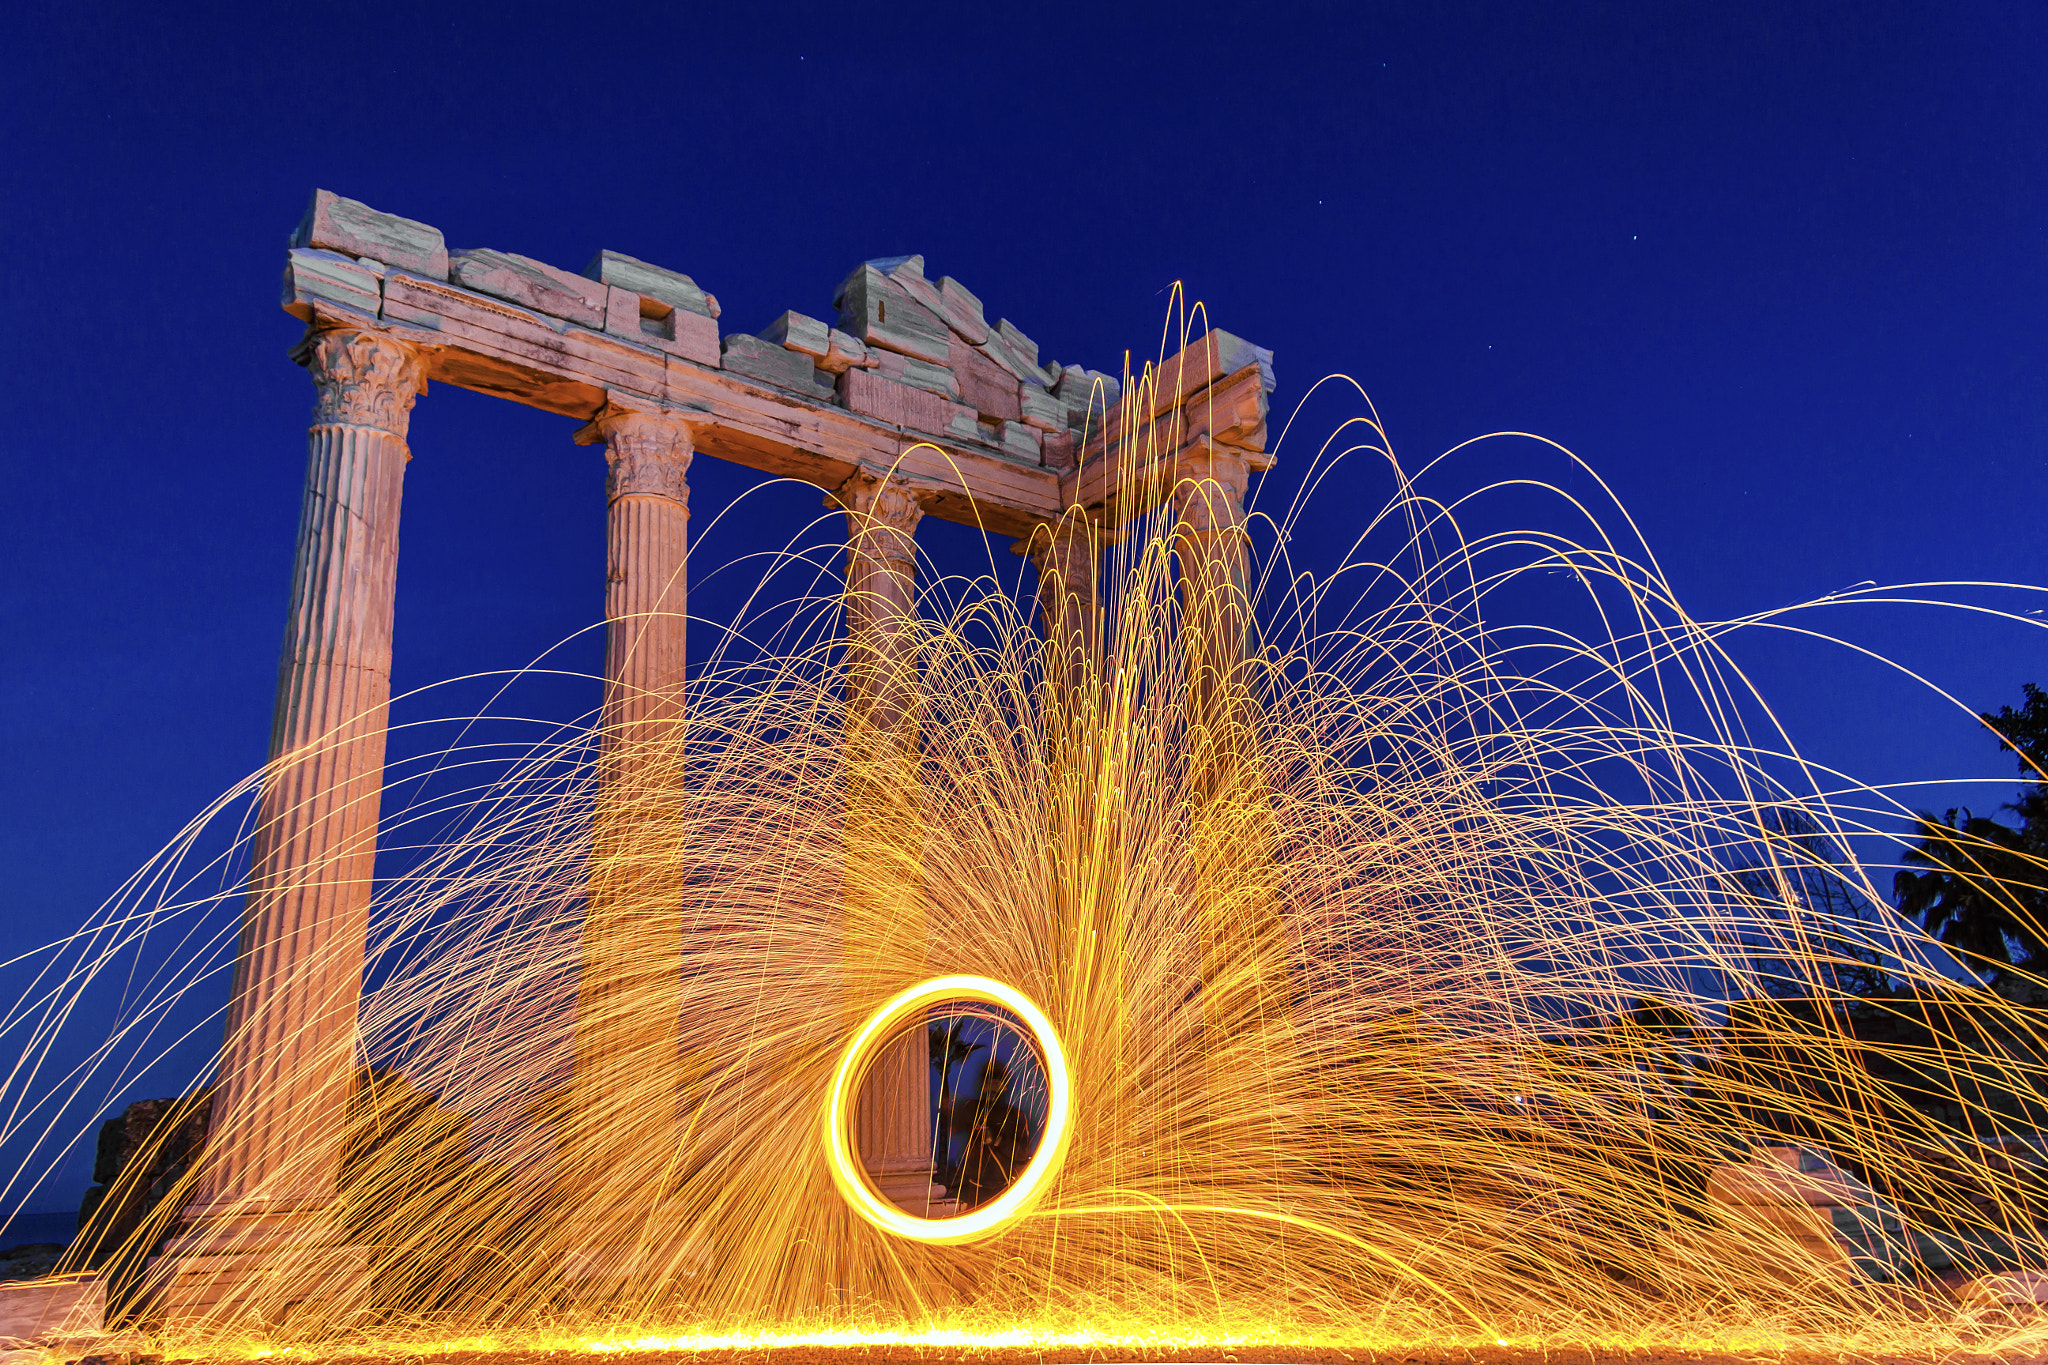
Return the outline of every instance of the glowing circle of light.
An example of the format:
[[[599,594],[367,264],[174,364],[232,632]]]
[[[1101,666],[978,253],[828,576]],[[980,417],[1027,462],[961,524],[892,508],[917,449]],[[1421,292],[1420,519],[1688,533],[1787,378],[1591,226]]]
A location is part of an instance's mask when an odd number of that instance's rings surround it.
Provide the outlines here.
[[[1049,1018],[1026,995],[1005,983],[972,974],[933,978],[911,986],[888,1000],[860,1026],[838,1059],[823,1109],[823,1140],[826,1162],[835,1186],[853,1209],[876,1227],[906,1239],[939,1244],[959,1244],[993,1236],[1027,1214],[1048,1190],[1064,1158],[1071,1131],[1072,1090],[1067,1057]],[[855,1087],[865,1079],[872,1062],[898,1026],[932,1006],[955,1001],[972,1001],[1001,1007],[1023,1021],[1045,1065],[1048,1099],[1044,1130],[1035,1153],[1020,1176],[993,1201],[955,1217],[929,1218],[908,1214],[881,1195],[867,1177],[854,1146],[853,1109]]]

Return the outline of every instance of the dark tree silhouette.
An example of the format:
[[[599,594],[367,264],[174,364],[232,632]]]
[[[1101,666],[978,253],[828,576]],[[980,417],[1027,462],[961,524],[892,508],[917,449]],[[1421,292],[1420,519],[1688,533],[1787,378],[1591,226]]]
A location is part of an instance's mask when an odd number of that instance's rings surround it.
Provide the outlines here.
[[[2044,965],[2041,910],[2045,888],[2039,884],[2040,866],[2025,854],[2018,831],[1990,819],[1951,809],[1940,821],[1924,811],[1919,816],[1916,847],[1906,855],[1906,862],[1929,869],[1921,872],[1901,870],[1894,881],[1900,912],[1920,920],[1931,936],[1971,958],[1971,966],[1999,975],[2015,965],[2030,970]]]
[[[2019,708],[2005,707],[1995,714],[1984,714],[1979,718],[2000,737],[2001,749],[2019,754],[2021,774],[2033,782],[2009,808],[2021,816],[2021,846],[2032,856],[2048,862],[2048,694],[2032,682],[2023,686],[2024,705]]]
[[[1916,845],[1905,861],[1926,871],[1902,870],[1895,879],[1895,894],[1900,912],[1918,918],[1931,935],[1972,959],[1971,965],[1999,980],[2016,968],[2033,975],[2048,971],[2048,782],[2042,781],[2048,765],[2048,694],[2031,682],[2023,685],[2023,706],[1980,715],[1980,721],[1998,737],[2002,749],[2019,754],[2021,773],[2036,780],[2009,808],[2022,818],[2018,828],[1953,808],[1938,822],[1931,813],[1920,812]]]

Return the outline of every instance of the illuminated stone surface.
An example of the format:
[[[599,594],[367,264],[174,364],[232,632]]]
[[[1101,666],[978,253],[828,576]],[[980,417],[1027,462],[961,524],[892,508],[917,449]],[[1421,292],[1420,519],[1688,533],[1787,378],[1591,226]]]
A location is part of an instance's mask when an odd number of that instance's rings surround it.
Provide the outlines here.
[[[242,1291],[271,1292],[251,1280],[255,1266],[281,1246],[327,1247],[334,1239],[332,1212],[340,1152],[303,1143],[302,1134],[339,1132],[349,1090],[383,776],[400,506],[410,410],[426,379],[416,350],[384,334],[344,327],[311,332],[299,353],[318,391],[271,748],[253,846],[253,862],[203,1174],[187,1215],[189,1230],[165,1254],[167,1309],[173,1316],[216,1308]],[[302,1299],[345,1293],[361,1271],[361,1255],[336,1245],[291,1292]]]
[[[1037,344],[1006,319],[990,328],[980,300],[951,277],[932,284],[916,256],[862,264],[839,290],[837,327],[791,312],[758,336],[719,338],[717,301],[683,273],[606,250],[580,275],[500,250],[448,251],[440,230],[320,190],[290,245],[282,306],[311,327],[302,354],[320,390],[273,745],[212,1127],[186,1230],[155,1263],[172,1314],[272,1315],[293,1304],[347,1297],[361,1286],[363,1255],[337,1241],[331,1217],[338,1153],[299,1134],[341,1132],[374,856],[388,696],[397,518],[410,404],[432,378],[578,418],[611,461],[603,759],[568,1144],[585,1173],[603,1168],[602,1154],[582,1142],[594,1116],[635,1110],[656,1130],[673,1115],[674,1021],[609,1011],[627,977],[680,972],[680,948],[657,915],[634,917],[679,870],[660,864],[658,829],[676,814],[677,792],[637,764],[637,746],[681,722],[689,460],[701,452],[825,488],[849,515],[848,577],[846,1011],[856,1016],[923,971],[917,789],[918,679],[904,624],[915,614],[915,525],[927,513],[997,534],[1045,541],[1049,633],[1071,642],[1091,633],[1093,546],[1170,493],[1135,464],[1199,450],[1246,472],[1261,468],[1270,357],[1217,332],[1162,368],[1151,408],[1124,421],[1108,376],[1040,362]],[[915,1035],[884,1060],[862,1148],[891,1192],[911,1201],[928,1194],[924,1041]],[[1089,541],[1046,539],[1072,507],[1091,528]],[[292,1284],[264,1282],[262,1266],[290,1261]]]

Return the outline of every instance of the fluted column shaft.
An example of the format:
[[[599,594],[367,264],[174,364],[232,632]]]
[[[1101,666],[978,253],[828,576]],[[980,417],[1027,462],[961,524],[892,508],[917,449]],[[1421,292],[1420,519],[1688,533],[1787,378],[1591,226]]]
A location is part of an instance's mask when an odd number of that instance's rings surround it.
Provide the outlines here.
[[[571,1131],[563,1169],[566,1184],[603,1203],[600,1187],[634,1197],[659,1197],[662,1172],[647,1165],[670,1155],[669,1128],[674,1119],[682,956],[678,822],[682,819],[683,700],[687,599],[688,472],[694,449],[688,423],[669,414],[607,410],[577,434],[581,444],[603,443],[608,465],[606,648],[598,794],[581,953]]]
[[[318,391],[271,744],[271,758],[252,844],[251,887],[244,913],[205,1162],[192,1215],[313,1214],[334,1200],[354,1054],[388,717],[398,527],[410,408],[426,384],[417,352],[378,333],[341,328],[311,333],[298,353]]]
[[[1255,1036],[1256,1025],[1285,1018],[1286,948],[1273,867],[1275,832],[1270,793],[1263,770],[1264,722],[1247,657],[1251,615],[1248,595],[1249,543],[1244,502],[1251,467],[1244,453],[1221,445],[1184,452],[1177,473],[1175,543],[1181,586],[1191,798],[1191,849],[1200,932],[1204,1011],[1213,1056]]]
[[[1100,594],[1100,529],[1074,509],[1058,523],[1040,525],[1021,546],[1037,567],[1039,623],[1043,642],[1041,715],[1046,770],[1045,851],[1049,923],[1055,955],[1067,982],[1068,1013],[1058,1020],[1082,1103],[1098,1116],[1086,1138],[1106,1170],[1118,1171],[1132,1149],[1125,1105],[1096,1102],[1128,1075],[1127,918],[1124,899],[1124,731],[1110,719],[1116,699],[1104,669],[1103,615]]]
[[[844,1013],[850,1028],[890,995],[924,975],[926,929],[922,864],[924,835],[919,775],[919,691],[915,531],[924,509],[901,480],[860,470],[834,496],[847,513],[849,542],[846,583],[848,706],[845,734],[847,788]],[[916,1203],[931,1157],[927,1048],[921,1029],[878,1059],[864,1095],[856,1134],[862,1156],[884,1190],[900,1202]]]
[[[1045,648],[1046,681],[1079,692],[1091,676],[1098,672],[1102,645],[1099,588],[1100,552],[1094,526],[1075,516],[1037,528],[1025,545],[1039,575],[1038,611]]]

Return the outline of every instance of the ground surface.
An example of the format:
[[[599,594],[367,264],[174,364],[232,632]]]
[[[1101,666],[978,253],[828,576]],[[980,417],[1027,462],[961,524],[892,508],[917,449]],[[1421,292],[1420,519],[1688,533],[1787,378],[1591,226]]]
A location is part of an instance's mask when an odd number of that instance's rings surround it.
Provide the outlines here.
[[[1764,1354],[1689,1353],[1651,1348],[1633,1350],[1457,1348],[1349,1352],[1327,1348],[1242,1348],[1226,1353],[1211,1348],[1151,1350],[1119,1347],[1048,1349],[1005,1348],[977,1351],[938,1347],[878,1344],[686,1351],[656,1350],[599,1353],[575,1349],[510,1353],[471,1352],[421,1355],[349,1355],[345,1365],[565,1365],[595,1356],[625,1365],[945,1365],[948,1361],[969,1365],[1241,1365],[1834,1365],[1849,1359],[1881,1365],[1871,1357]],[[1945,1365],[1994,1361],[2001,1365],[2044,1365],[2048,1356],[2008,1352],[1946,1357]],[[248,1365],[245,1357],[232,1365]]]

